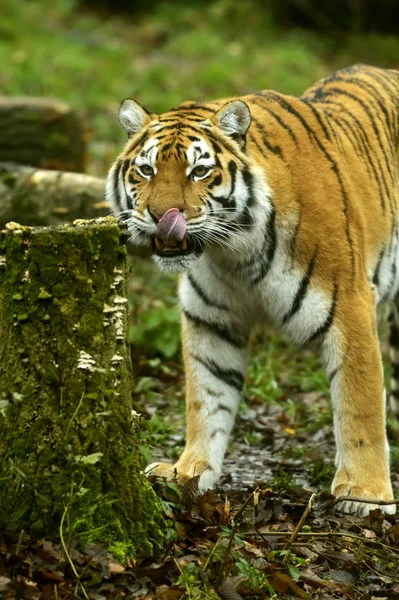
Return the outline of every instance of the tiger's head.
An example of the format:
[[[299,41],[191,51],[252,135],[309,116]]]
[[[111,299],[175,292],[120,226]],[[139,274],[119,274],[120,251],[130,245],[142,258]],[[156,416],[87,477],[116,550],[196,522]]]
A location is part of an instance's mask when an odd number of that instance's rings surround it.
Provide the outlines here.
[[[149,113],[135,101],[127,99],[120,106],[119,119],[130,139],[109,172],[107,183],[107,199],[115,215],[129,226],[133,243],[152,246],[155,262],[164,270],[178,272],[184,271],[205,251],[217,248],[239,252],[245,245],[246,234],[253,224],[253,208],[256,203],[254,173],[250,159],[245,151],[246,135],[251,123],[251,115],[247,104],[241,100],[228,101],[221,106],[186,103],[159,116]]]

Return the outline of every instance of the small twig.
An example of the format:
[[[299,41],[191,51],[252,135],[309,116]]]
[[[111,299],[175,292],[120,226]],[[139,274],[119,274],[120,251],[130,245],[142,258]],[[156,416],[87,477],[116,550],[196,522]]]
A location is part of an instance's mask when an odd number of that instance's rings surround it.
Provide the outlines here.
[[[184,574],[179,564],[176,559],[177,558],[173,558],[174,561],[179,571],[184,583],[186,589],[186,593],[188,598],[191,599],[191,594],[190,589],[186,580],[184,576]]]
[[[217,587],[221,585],[221,582],[226,565],[230,554],[231,548],[233,541],[234,535],[238,526],[240,516],[241,516],[247,506],[254,495],[259,491],[257,487],[256,490],[249,495],[236,514],[233,519],[234,523],[230,534],[224,555],[222,563],[220,568],[218,580],[216,584]]]
[[[25,532],[24,532],[23,528],[20,533],[16,549],[16,555],[19,555],[21,551]]]
[[[63,535],[63,526],[66,515],[70,505],[66,505],[65,509],[62,516],[59,530],[61,542],[64,552],[71,567],[74,574],[77,579],[77,583],[79,583],[86,599],[86,600],[90,600],[83,585],[81,581],[80,582],[80,577],[77,571],[69,553]]]
[[[265,535],[261,532],[260,531],[258,527],[252,522],[251,524],[253,525],[257,533],[262,540],[266,543],[269,548],[271,548],[269,541],[266,539]]]
[[[374,539],[365,538],[360,536],[348,533],[340,532],[298,532],[297,536],[312,537],[346,537],[355,539],[363,541],[376,543],[376,542],[380,543],[378,540]],[[265,537],[272,536],[285,536],[291,532],[270,531],[262,532]],[[259,535],[259,532],[246,532],[244,536],[250,536],[250,537]]]
[[[288,550],[292,544],[295,541],[303,526],[317,496],[317,494],[313,493],[310,498],[306,507],[299,521],[291,535],[289,540],[287,541],[285,549]]]
[[[218,538],[207,558],[202,568],[202,571],[205,572],[212,557],[219,543],[221,538]]]
[[[69,422],[65,433],[65,437],[66,437],[73,422],[81,406],[85,394],[83,393],[79,401],[78,405],[71,418]]]

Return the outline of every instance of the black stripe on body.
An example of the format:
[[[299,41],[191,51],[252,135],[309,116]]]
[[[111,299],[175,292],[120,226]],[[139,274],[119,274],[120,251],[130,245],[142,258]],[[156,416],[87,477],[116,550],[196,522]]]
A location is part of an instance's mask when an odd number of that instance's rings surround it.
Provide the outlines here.
[[[378,71],[374,71],[371,73],[369,73],[369,77],[375,81],[384,88],[385,92],[388,94],[394,106],[393,117],[393,122],[392,126],[394,129],[395,136],[394,140],[395,146],[397,142],[398,131],[399,127],[399,123],[397,119],[397,114],[399,107],[399,85],[392,82],[391,78],[387,77],[384,72]]]
[[[121,161],[118,161],[115,166],[114,170],[112,174],[113,201],[117,208],[119,213],[125,208],[123,207],[122,200],[120,196],[119,183],[120,170],[122,165]]]
[[[331,142],[331,138],[329,133],[322,118],[319,110],[310,102],[306,100],[303,100],[304,104],[310,109],[313,115],[316,119],[322,129],[325,136]]]
[[[159,147],[159,151],[161,155],[165,156],[170,148],[172,147],[172,143],[170,142],[169,142],[165,144],[160,148]]]
[[[140,183],[141,180],[137,179],[135,179],[133,175],[133,171],[131,171],[128,176],[128,181],[133,185]]]
[[[334,119],[334,125],[340,128],[343,133],[345,137],[351,145],[356,154],[357,153],[362,152],[361,142],[348,124],[344,119],[340,118],[341,119]],[[370,166],[367,160],[366,163],[366,169],[370,177],[371,174],[370,171]],[[380,194],[381,196],[381,189]]]
[[[133,208],[133,204],[132,200],[128,194],[127,194],[125,182],[125,177],[128,170],[131,166],[131,162],[130,159],[125,159],[122,164],[121,175],[122,179],[122,183],[125,195],[127,208],[131,209]]]
[[[214,390],[208,387],[205,387],[204,389],[206,393],[210,396],[218,398],[222,396],[223,395],[221,392],[217,392]]]
[[[218,143],[211,137],[210,138],[211,144],[216,155],[222,153],[222,149]]]
[[[306,272],[304,276],[301,281],[290,310],[286,314],[283,319],[282,324],[286,324],[300,309],[307,293],[310,281],[314,268],[314,266],[318,250],[317,247],[310,261]]]
[[[251,140],[255,145],[261,155],[263,155],[263,150],[259,144],[257,140],[256,136],[252,130],[253,129],[250,129],[247,134]]]
[[[340,365],[331,371],[331,372],[328,376],[328,380],[330,384],[331,384],[334,379],[337,375],[341,369],[342,367],[342,365]]]
[[[189,273],[188,278],[189,282],[197,294],[201,299],[203,303],[210,307],[215,308],[222,310],[229,310],[228,306],[218,303],[210,299],[198,282],[195,279],[191,273]]]
[[[237,164],[232,159],[228,164],[228,170],[230,175],[231,181],[230,193],[229,195],[230,201],[234,200],[234,195],[236,182]],[[235,206],[235,201],[234,204]]]
[[[269,142],[265,128],[258,120],[253,117],[252,116],[252,121],[256,127],[257,130],[261,137],[262,142],[266,148],[274,154],[282,157],[283,155],[281,148],[277,145],[274,146]]]
[[[217,436],[215,435],[221,434],[225,436],[229,435],[228,434],[223,428],[217,428],[213,430],[210,436],[210,439],[212,439]]]
[[[385,132],[388,138],[392,138],[394,131],[391,123],[391,119],[387,109],[381,101],[380,96],[380,92],[368,81],[360,79],[356,77],[345,78],[337,77],[333,80],[343,82],[355,85],[369,93],[373,99],[378,105],[381,111],[384,115],[386,120],[385,124],[386,128]]]
[[[393,99],[399,99],[398,93],[399,91],[399,80],[397,77],[397,72],[395,71],[384,69],[377,69],[372,70],[367,73],[370,78],[375,79],[384,86],[387,92],[391,97]],[[397,78],[394,82],[392,76],[393,75]]]
[[[335,314],[337,300],[338,294],[338,284],[336,283],[334,284],[333,295],[331,305],[328,316],[325,321],[311,336],[307,341],[313,341],[318,338],[326,334],[330,328],[333,322]]]
[[[242,349],[246,347],[247,343],[247,339],[243,336],[239,334],[236,334],[226,327],[214,322],[210,322],[206,321],[183,308],[183,312],[186,318],[197,327],[203,328],[223,341],[238,349]]]
[[[371,156],[368,145],[369,143],[368,137],[362,126],[360,121],[349,111],[346,111],[349,117],[353,119],[358,127],[358,130],[352,129],[352,125],[348,120],[341,118],[336,120],[337,124],[341,121],[345,123],[350,129],[360,145],[367,159],[366,163],[366,168],[369,173],[368,164],[371,167],[378,189],[382,211],[385,212],[386,203],[382,186],[383,184],[386,193],[389,198],[389,190],[384,177],[382,175],[382,183],[380,177],[380,173],[382,173],[382,168],[378,157],[377,156],[378,165],[378,169],[376,168],[373,157]]]
[[[214,114],[215,113],[217,109],[215,108],[211,108],[195,102],[190,104],[182,106],[178,106],[171,109],[167,111],[168,113],[185,112],[191,112],[194,110],[200,110],[206,112],[212,113]]]
[[[263,261],[261,267],[260,271],[257,276],[252,279],[252,284],[254,285],[258,284],[261,280],[265,278],[269,271],[271,267],[275,254],[277,246],[277,236],[275,224],[275,209],[273,204],[271,204],[271,213],[268,222],[266,226],[265,241],[267,240],[266,261]]]
[[[262,245],[260,250],[250,256],[250,258],[240,264],[240,269],[249,269],[252,274],[252,280],[255,276],[253,272],[259,269],[265,265],[265,254],[267,260],[267,254],[270,247],[271,239],[270,240],[271,235],[270,226],[270,220],[274,218],[272,213],[274,210],[274,206],[275,205],[271,204],[272,210],[268,221],[265,226],[265,231],[264,233]]]
[[[253,176],[249,169],[248,168],[244,168],[242,172],[242,175],[244,183],[248,191],[248,194],[247,205],[251,208],[255,205],[256,201],[255,194],[254,196],[253,189]]]
[[[345,159],[345,152],[344,148],[342,144],[342,137],[339,132],[335,126],[336,122],[330,112],[324,109],[323,113],[325,117],[326,123],[334,139],[335,143],[338,147],[344,161]],[[367,167],[368,169],[368,164]]]
[[[366,131],[364,129],[362,122],[350,111],[341,103],[337,101],[325,100],[324,102],[338,107],[344,113],[354,121],[354,124],[343,118],[342,114],[334,115],[335,122],[338,124],[342,121],[349,127],[354,137],[361,146],[361,152],[366,155],[368,161],[373,171],[375,180],[378,186],[381,203],[383,211],[385,210],[385,200],[382,189],[379,173],[382,173],[382,166],[378,156],[375,157],[378,163],[378,170],[376,167],[373,158],[370,154],[369,148],[371,144]],[[382,180],[387,196],[389,196],[389,189],[384,177],[382,177]],[[357,129],[354,126],[356,123]]]
[[[210,373],[223,382],[227,385],[241,392],[244,384],[244,378],[242,374],[238,371],[234,369],[225,369],[220,367],[214,360],[197,356],[198,355],[191,354],[192,358],[204,366]]]
[[[145,130],[139,137],[132,138],[132,142],[128,148],[126,149],[125,154],[126,155],[130,154],[133,151],[140,145],[144,143],[147,139],[149,135],[149,131]]]
[[[379,271],[382,260],[384,255],[385,249],[384,247],[380,252],[378,260],[373,274],[372,281],[374,285],[378,288],[379,284]]]
[[[216,196],[210,193],[209,192],[209,197],[214,201],[218,203],[224,207],[235,207],[235,203],[233,198],[233,200],[231,200],[230,195],[226,197],[227,196]]]
[[[212,189],[214,187],[220,186],[222,182],[222,177],[220,173],[214,177],[214,178],[208,185],[208,189]]]
[[[329,88],[328,92],[333,94],[345,96],[356,102],[361,106],[368,117],[376,138],[380,149],[384,156],[386,163],[386,167],[393,182],[393,176],[388,158],[383,144],[376,124],[372,114],[369,108],[362,99],[347,91],[339,88]]]
[[[243,165],[248,167],[247,160],[247,156],[238,156],[243,153],[236,143],[228,138],[222,139],[219,137],[215,136],[213,132],[206,130],[207,141],[210,141],[214,151],[216,155],[217,154],[227,151],[231,153],[235,158],[238,161]]]
[[[190,130],[194,128],[188,124],[190,123],[182,123],[181,121],[177,120],[171,123],[170,120],[169,121],[165,121],[166,125],[162,125],[162,128],[158,131],[161,133],[166,132],[164,131],[174,130],[176,134],[183,132],[183,134],[185,129],[186,129]]]
[[[221,403],[219,403],[215,408],[209,415],[209,416],[213,416],[219,412],[227,412],[229,415],[234,416],[234,411],[228,406]]]
[[[185,113],[180,113],[180,114],[176,112],[172,115],[168,116],[169,115],[164,115],[158,119],[160,123],[169,123],[169,125],[165,125],[163,129],[170,129],[171,127],[175,127],[184,126],[187,122],[192,121],[197,123],[202,122],[207,118],[195,112],[190,112],[189,114]],[[185,122],[183,124],[183,118]]]
[[[348,197],[343,183],[338,165],[328,152],[323,144],[303,116],[285,99],[274,92],[268,93],[290,114],[294,116],[301,124],[307,133],[309,137],[318,147],[330,164],[337,179],[343,200],[343,209],[345,220],[345,232],[349,248],[352,271],[354,275],[355,267],[355,258],[352,239],[350,234],[348,213],[349,205]]]
[[[270,114],[278,122],[280,126],[284,128],[287,132],[296,145],[298,145],[298,141],[295,132],[290,128],[288,124],[283,121],[278,114],[273,111],[270,106],[266,105],[262,102],[257,102],[258,98],[254,97],[256,98],[251,99],[261,108],[266,112]],[[256,92],[255,95],[260,97],[259,99],[263,97],[266,101],[268,96],[261,92]]]
[[[392,261],[390,272],[390,278],[388,284],[387,289],[382,297],[380,301],[381,303],[385,303],[389,298],[391,296],[396,279],[396,271],[397,269],[395,260]]]

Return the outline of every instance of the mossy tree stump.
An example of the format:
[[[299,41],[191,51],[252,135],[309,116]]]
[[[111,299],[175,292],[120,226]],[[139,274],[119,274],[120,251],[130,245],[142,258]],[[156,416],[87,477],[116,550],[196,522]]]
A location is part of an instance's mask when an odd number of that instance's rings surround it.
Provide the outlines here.
[[[11,535],[18,535],[21,529],[38,536],[59,534],[61,519],[70,532],[79,535],[83,544],[89,541],[107,542],[112,552],[120,558],[133,555],[140,549],[152,550],[161,539],[162,520],[158,502],[140,470],[137,425],[132,409],[130,351],[127,343],[126,250],[121,240],[123,236],[113,217],[76,223],[72,226],[33,229],[12,224],[0,234],[0,528]]]

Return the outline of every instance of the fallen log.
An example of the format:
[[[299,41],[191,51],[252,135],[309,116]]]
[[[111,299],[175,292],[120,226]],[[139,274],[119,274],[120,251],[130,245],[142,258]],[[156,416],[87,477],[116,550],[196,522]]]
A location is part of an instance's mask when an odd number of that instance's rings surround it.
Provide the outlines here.
[[[159,504],[141,469],[137,419],[132,411],[132,378],[130,352],[127,340],[127,310],[126,283],[128,272],[123,234],[112,217],[90,222],[81,221],[55,228],[29,228],[13,223],[0,233],[0,530],[15,537],[23,530],[34,536],[60,535],[64,539],[76,535],[83,546],[88,542],[106,542],[113,553],[120,559],[137,554],[142,548],[152,552],[162,538],[162,518]]]
[[[83,174],[39,169],[8,162],[0,163],[0,227],[3,228],[8,221],[15,221],[23,225],[36,226],[53,226],[80,218],[88,219],[106,216],[111,212],[105,200],[105,183],[103,179]]]
[[[87,130],[80,116],[67,104],[56,99],[27,97],[0,97],[0,129],[1,133],[0,154],[0,161],[9,161],[38,167],[46,169],[81,172],[85,171],[87,140]]]

